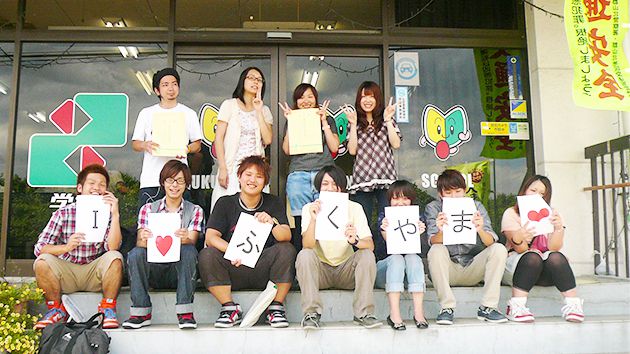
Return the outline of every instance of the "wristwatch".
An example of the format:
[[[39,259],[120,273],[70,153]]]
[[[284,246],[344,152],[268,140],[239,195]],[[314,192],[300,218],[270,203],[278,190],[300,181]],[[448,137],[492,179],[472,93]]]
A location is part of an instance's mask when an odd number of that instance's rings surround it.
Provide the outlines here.
[[[359,239],[357,235],[354,236],[356,240],[357,241],[353,242],[354,243],[348,241],[348,243],[354,246],[357,246],[360,240]]]

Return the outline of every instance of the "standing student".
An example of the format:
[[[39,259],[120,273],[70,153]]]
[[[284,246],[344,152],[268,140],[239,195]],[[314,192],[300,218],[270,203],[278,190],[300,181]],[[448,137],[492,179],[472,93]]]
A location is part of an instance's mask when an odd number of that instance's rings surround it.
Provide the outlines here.
[[[187,153],[196,153],[200,151],[202,134],[197,115],[193,110],[178,102],[180,90],[180,76],[174,68],[165,68],[154,74],[152,83],[153,89],[159,99],[159,103],[142,109],[138,116],[132,138],[132,147],[135,151],[143,152],[143,161],[140,179],[139,202],[138,207],[142,207],[148,202],[159,200],[164,197],[165,193],[160,187],[159,176],[163,167],[172,157],[155,156],[153,154],[160,145],[153,141],[153,119],[156,114],[172,112],[184,114],[185,118],[186,131],[189,143],[184,148]],[[187,155],[175,157],[187,164]]]
[[[377,262],[377,272],[375,284],[377,288],[384,288],[387,294],[390,308],[390,314],[387,319],[387,323],[395,330],[405,330],[406,328],[400,312],[400,297],[406,282],[412,297],[414,308],[414,322],[417,328],[425,329],[429,326],[424,316],[423,305],[423,299],[426,288],[424,267],[421,257],[416,254],[393,254]],[[409,181],[400,180],[393,183],[386,192],[391,207],[408,206],[416,203],[417,196],[414,187]],[[381,224],[381,234],[387,242],[387,230],[389,223],[388,218],[383,218]],[[426,228],[424,222],[419,220],[417,225],[419,234],[423,234]]]
[[[130,318],[123,323],[123,327],[129,329],[135,329],[150,325],[152,316],[152,303],[148,293],[149,287],[157,289],[169,289],[176,288],[176,304],[175,309],[180,329],[193,329],[198,327],[193,315],[193,302],[196,279],[197,252],[195,245],[203,225],[203,212],[202,208],[183,199],[184,192],[191,183],[191,173],[187,165],[180,161],[172,160],[165,164],[160,173],[159,178],[160,185],[167,194],[162,199],[145,204],[140,211],[138,221],[138,237],[136,247],[129,252],[128,261],[128,268],[132,306],[130,310]],[[147,240],[155,236],[149,228],[148,219],[149,213],[178,213],[181,218],[181,228],[175,231],[174,236],[181,239],[180,260],[172,263],[149,263],[147,256]]]
[[[270,109],[263,102],[266,84],[262,71],[255,67],[249,67],[242,71],[231,99],[226,100],[221,104],[218,115],[214,145],[216,151],[218,168],[217,174],[212,195],[211,206],[211,212],[220,196],[236,194],[239,190],[237,171],[240,162],[243,158],[254,155],[265,156],[265,146],[272,144],[272,129],[273,119]],[[268,192],[268,186],[264,189]]]
[[[571,322],[583,322],[584,316],[582,306],[584,301],[577,297],[576,283],[574,274],[565,255],[560,252],[564,243],[565,229],[562,218],[557,211],[553,210],[551,217],[551,222],[554,228],[552,232],[548,234],[535,235],[534,228],[527,223],[521,227],[519,207],[517,203],[515,206],[507,209],[503,215],[501,229],[507,239],[507,247],[509,251],[503,281],[512,285],[512,297],[508,302],[506,314],[511,321],[522,322],[534,322],[534,316],[526,306],[527,296],[534,285],[549,286],[554,285],[563,295],[565,303],[561,310],[564,319]],[[540,195],[550,205],[552,193],[551,183],[546,176],[536,175],[527,179],[517,195]]]
[[[103,328],[115,328],[119,326],[116,313],[116,300],[122,280],[123,257],[119,251],[122,239],[119,217],[119,207],[117,198],[106,189],[109,184],[109,175],[104,166],[93,164],[85,167],[77,176],[77,192],[81,195],[102,195],[104,202],[110,205],[111,216],[102,242],[94,243],[84,243],[85,234],[76,232],[76,203],[69,204],[56,211],[39,237],[34,250],[36,259],[33,265],[38,287],[44,290],[44,295],[49,309],[34,327],[41,330],[49,324],[66,321],[69,316],[61,301],[61,295],[82,291],[96,292],[101,290],[104,296],[98,306],[98,311],[104,314]]]
[[[288,121],[285,127],[285,133],[282,146],[284,153],[291,156],[286,186],[286,190],[291,210],[291,214],[294,218],[298,236],[292,241],[297,249],[301,250],[301,213],[304,205],[316,200],[319,194],[313,184],[314,177],[323,166],[335,165],[332,154],[338,152],[339,142],[335,122],[332,117],[327,116],[326,111],[329,104],[328,100],[324,101],[323,105],[320,109],[318,102],[318,92],[311,84],[303,83],[296,87],[293,93],[293,104],[291,108],[285,101],[284,105],[279,104],[288,120],[292,110],[299,109],[319,108],[318,114],[320,119],[321,125],[322,153],[312,153],[291,155],[289,142],[291,138],[288,131]]]
[[[346,108],[349,124],[348,149],[349,153],[356,156],[353,168],[352,184],[348,189],[351,194],[352,200],[358,202],[363,208],[369,223],[371,223],[374,202],[377,204],[377,215],[383,211],[387,203],[386,191],[389,185],[397,180],[393,151],[400,147],[402,136],[394,118],[396,107],[392,102],[385,108],[381,88],[374,82],[366,81],[359,86],[355,101],[356,113]]]

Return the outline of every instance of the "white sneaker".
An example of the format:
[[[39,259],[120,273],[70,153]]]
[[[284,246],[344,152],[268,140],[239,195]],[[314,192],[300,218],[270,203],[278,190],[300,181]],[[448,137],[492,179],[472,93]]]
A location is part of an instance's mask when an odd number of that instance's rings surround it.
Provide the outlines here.
[[[575,297],[565,297],[565,304],[561,309],[563,316],[564,320],[571,322],[580,323],[584,321],[583,300],[579,298]]]
[[[507,301],[507,305],[506,314],[507,318],[511,321],[517,322],[528,323],[534,322],[535,319],[534,316],[526,306],[527,297],[513,297]]]

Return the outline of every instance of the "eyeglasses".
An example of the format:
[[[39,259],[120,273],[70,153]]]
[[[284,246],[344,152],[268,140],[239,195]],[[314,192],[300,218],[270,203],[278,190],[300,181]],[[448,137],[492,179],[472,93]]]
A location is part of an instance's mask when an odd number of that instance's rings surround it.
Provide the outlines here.
[[[179,185],[185,185],[186,183],[185,179],[183,178],[177,178],[179,179],[170,178],[170,177],[165,180],[165,183],[171,185],[175,183],[176,183]]]
[[[252,81],[254,81],[260,83],[264,83],[264,79],[261,77],[257,77],[249,75],[247,76],[246,77],[246,78]]]

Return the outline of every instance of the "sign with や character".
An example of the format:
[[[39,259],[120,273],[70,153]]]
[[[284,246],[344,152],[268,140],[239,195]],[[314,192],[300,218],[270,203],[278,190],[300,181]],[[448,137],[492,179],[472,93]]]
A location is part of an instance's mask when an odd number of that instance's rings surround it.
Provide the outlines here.
[[[421,253],[421,248],[420,233],[418,228],[419,214],[419,205],[406,206],[385,207],[385,216],[388,222],[387,233],[387,239],[386,241],[388,254],[412,254]]]

